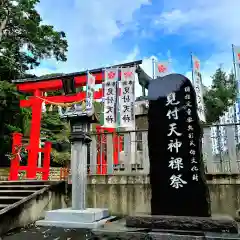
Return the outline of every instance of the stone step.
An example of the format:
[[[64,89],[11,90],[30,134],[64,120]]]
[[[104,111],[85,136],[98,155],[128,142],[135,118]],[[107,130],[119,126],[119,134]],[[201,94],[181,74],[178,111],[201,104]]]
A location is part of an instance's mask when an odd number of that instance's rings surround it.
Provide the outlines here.
[[[0,196],[12,196],[16,195],[18,196],[25,197],[30,195],[34,193],[37,190],[18,190],[14,189],[16,190],[0,190]]]
[[[26,189],[33,190],[39,190],[45,187],[50,186],[48,185],[0,185],[0,190],[6,190],[8,189],[12,191],[15,190],[22,190]]]
[[[0,181],[0,186],[5,185],[48,185],[57,181],[50,181],[34,180],[20,180],[18,181]]]
[[[25,197],[19,196],[0,196],[0,204],[12,204],[18,201],[19,201]]]

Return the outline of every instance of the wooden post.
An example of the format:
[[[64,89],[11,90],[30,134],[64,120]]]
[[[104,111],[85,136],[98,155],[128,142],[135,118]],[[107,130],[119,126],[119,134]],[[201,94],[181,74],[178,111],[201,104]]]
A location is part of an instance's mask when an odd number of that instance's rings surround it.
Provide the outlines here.
[[[226,131],[227,139],[226,137],[227,142],[228,156],[229,157],[230,169],[231,173],[239,173],[239,171],[237,161],[236,143],[235,138],[235,130],[233,125],[228,125],[230,126],[226,126]]]
[[[91,174],[95,175],[97,172],[97,135],[93,135],[92,138],[92,142],[90,144],[90,167],[89,165],[90,170],[90,174]]]
[[[203,136],[203,149],[202,151],[205,158],[206,156],[206,161],[207,173],[214,173],[214,165],[213,160],[212,145],[211,132],[211,128],[209,127],[205,128],[203,130],[204,135]]]
[[[131,148],[130,137],[130,133],[124,133],[124,165],[125,173],[131,173]]]
[[[143,131],[145,132],[142,132],[142,162],[143,170],[145,174],[149,174],[150,165],[149,161],[148,148],[148,138],[147,133],[148,135],[147,131]]]
[[[107,149],[107,174],[113,174],[113,167],[114,161],[113,156],[114,158],[113,151],[114,153],[113,146],[113,135],[111,132],[109,135],[108,133],[106,137]]]

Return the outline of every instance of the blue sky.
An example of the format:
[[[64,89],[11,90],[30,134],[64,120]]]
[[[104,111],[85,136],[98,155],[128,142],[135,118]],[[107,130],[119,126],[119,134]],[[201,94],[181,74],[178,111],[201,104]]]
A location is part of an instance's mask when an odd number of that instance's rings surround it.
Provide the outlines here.
[[[55,72],[71,72],[107,66],[118,63],[143,59],[143,69],[151,75],[151,58],[154,57],[160,61],[167,59],[170,52],[173,71],[191,77],[190,53],[193,52],[200,60],[204,83],[207,85],[211,84],[211,76],[221,63],[225,71],[230,71],[232,67],[232,61],[231,44],[240,45],[240,29],[239,18],[240,0],[193,0],[123,0],[119,1],[107,0],[41,0],[37,7],[43,19],[43,23],[55,26],[56,30],[61,30],[66,33],[69,46],[68,61],[64,63],[57,62],[51,59],[43,62],[34,72],[38,75]],[[140,93],[140,88],[136,91]]]

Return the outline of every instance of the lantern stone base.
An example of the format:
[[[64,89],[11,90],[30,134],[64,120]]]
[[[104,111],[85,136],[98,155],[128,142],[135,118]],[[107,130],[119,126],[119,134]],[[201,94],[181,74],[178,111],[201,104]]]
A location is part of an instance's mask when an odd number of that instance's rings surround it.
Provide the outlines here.
[[[112,219],[113,218],[109,216],[109,213],[107,209],[92,208],[88,208],[84,210],[74,210],[70,208],[66,209],[62,209],[47,211],[44,220],[40,220],[36,222],[36,225],[41,226],[50,226],[68,228],[77,228],[92,229],[100,227],[104,225],[108,220]]]

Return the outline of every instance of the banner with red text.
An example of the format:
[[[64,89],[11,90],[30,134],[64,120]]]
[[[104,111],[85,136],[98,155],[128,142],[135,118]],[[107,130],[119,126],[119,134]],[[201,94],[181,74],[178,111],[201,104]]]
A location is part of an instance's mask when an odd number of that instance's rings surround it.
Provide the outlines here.
[[[240,47],[238,46],[233,45],[233,49],[234,53],[233,51],[234,58],[235,74],[236,82],[237,80],[238,93],[237,98],[239,106],[240,104]]]
[[[88,71],[87,75],[87,79],[86,92],[86,110],[91,110],[93,106],[94,97],[95,85],[95,76],[94,76],[90,73]]]
[[[103,126],[106,127],[111,128],[115,128],[117,124],[116,114],[117,112],[117,92],[118,72],[118,68],[114,68],[110,69],[106,69],[104,73],[105,77],[105,80],[103,84],[104,93],[103,102],[104,105],[103,110]]]
[[[120,122],[119,127],[130,128],[134,128],[135,126],[135,113],[134,109],[135,101],[135,67],[129,67],[125,68],[121,68],[121,76],[120,85],[121,93],[119,97],[119,112]]]
[[[203,122],[206,122],[205,111],[205,109],[203,97],[202,83],[202,79],[200,71],[200,61],[197,57],[192,55],[192,67],[193,79],[193,83],[195,90],[196,93],[197,107],[199,119]]]

